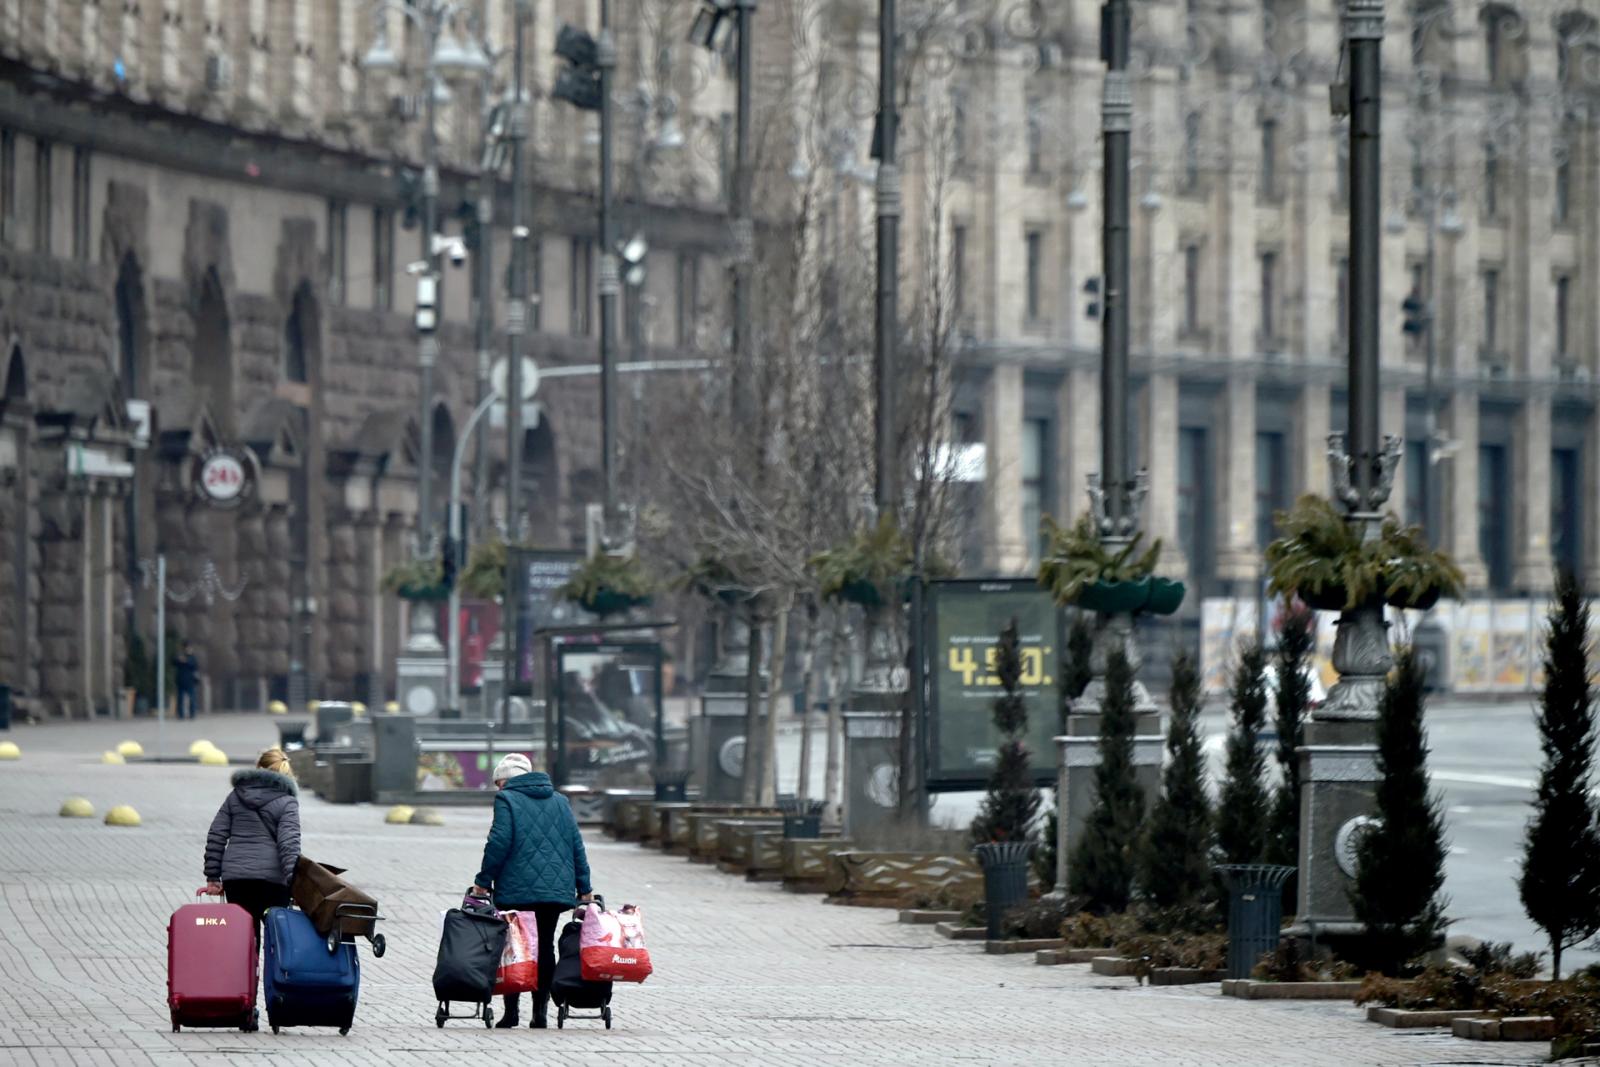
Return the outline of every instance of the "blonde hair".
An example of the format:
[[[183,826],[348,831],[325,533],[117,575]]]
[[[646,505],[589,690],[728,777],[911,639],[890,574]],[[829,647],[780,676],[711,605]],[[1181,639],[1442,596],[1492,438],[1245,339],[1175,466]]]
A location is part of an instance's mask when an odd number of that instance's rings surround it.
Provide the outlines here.
[[[256,767],[293,777],[292,767],[285,752],[280,747],[271,747],[260,754]]]

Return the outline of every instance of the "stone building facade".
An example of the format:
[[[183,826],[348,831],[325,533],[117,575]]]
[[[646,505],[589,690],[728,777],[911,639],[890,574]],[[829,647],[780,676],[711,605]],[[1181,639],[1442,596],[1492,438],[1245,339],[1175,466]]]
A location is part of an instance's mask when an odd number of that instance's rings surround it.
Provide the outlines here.
[[[461,234],[475,198],[491,198],[495,214],[473,255],[491,257],[486,283],[471,268],[447,269],[432,422],[434,455],[420,455],[418,354],[408,262],[419,257],[406,178],[418,168],[421,35],[397,13],[377,25],[365,0],[157,0],[110,6],[71,0],[0,0],[0,645],[0,678],[26,710],[45,717],[105,714],[122,704],[125,664],[135,636],[154,652],[156,558],[166,557],[169,631],[196,644],[213,707],[251,707],[296,694],[373,701],[392,691],[394,656],[405,636],[398,603],[379,588],[384,572],[414,551],[419,467],[430,463],[441,525],[455,435],[483,392],[491,359],[504,350],[502,286],[509,256],[509,187],[479,171],[488,109],[510,84],[511,3],[467,4],[452,30],[458,41],[479,33],[495,58],[493,75],[440,91],[443,231]],[[671,20],[621,19],[619,84],[638,87],[619,110],[619,233],[644,232],[652,246],[648,281],[628,294],[631,354],[693,348],[720,333],[719,261],[727,242],[719,132],[733,90],[682,43],[692,11],[675,4]],[[595,27],[585,4],[542,0],[532,6],[526,75],[535,92],[531,161],[532,357],[545,366],[595,363],[597,319],[593,119],[549,99],[555,33],[563,21]],[[600,467],[596,377],[553,380],[522,443],[528,530],[546,546],[580,546]],[[197,457],[218,446],[246,447],[261,471],[256,491],[240,508],[216,509],[196,494]],[[503,480],[503,433],[489,433],[477,526],[491,529]],[[700,66],[691,86],[652,80],[667,36]],[[379,36],[406,62],[399,75],[366,75],[357,61]],[[693,151],[669,159],[654,150],[665,118],[677,123]],[[493,329],[474,332],[480,300],[487,300]]]
[[[1402,435],[1407,449],[1391,505],[1457,557],[1475,594],[1517,595],[1548,590],[1557,561],[1600,580],[1600,541],[1593,512],[1600,495],[1600,424],[1596,420],[1600,274],[1598,4],[1571,0],[1487,4],[1432,0],[1387,6],[1383,162],[1382,432]],[[1328,491],[1327,433],[1345,428],[1346,121],[1329,115],[1341,40],[1337,4],[1287,0],[1247,6],[1210,0],[1146,0],[1134,5],[1133,321],[1138,458],[1152,476],[1145,527],[1164,542],[1163,568],[1204,594],[1255,597],[1272,513],[1306,491]],[[1010,574],[1030,568],[1039,513],[1073,517],[1086,507],[1085,475],[1099,467],[1098,322],[1088,317],[1086,284],[1100,272],[1098,0],[1063,0],[1043,20],[1026,4],[965,25],[963,61],[945,63],[925,98],[947,97],[957,157],[949,185],[947,235],[966,344],[956,432],[986,446],[984,529],[966,563]],[[1436,307],[1434,389],[1427,389],[1426,335],[1404,332],[1402,302],[1413,292]]]

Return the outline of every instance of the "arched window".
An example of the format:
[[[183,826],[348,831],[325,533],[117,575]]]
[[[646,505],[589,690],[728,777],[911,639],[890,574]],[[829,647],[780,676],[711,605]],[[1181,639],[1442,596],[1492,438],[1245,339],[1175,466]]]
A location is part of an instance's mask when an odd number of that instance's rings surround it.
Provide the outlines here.
[[[142,356],[144,335],[143,290],[141,272],[136,257],[129,251],[120,264],[115,290],[115,301],[118,327],[119,373],[125,395],[130,398],[138,398],[149,386],[142,372]]]
[[[215,269],[210,269],[201,282],[201,290],[193,312],[194,328],[191,357],[192,361],[192,379],[202,399],[207,403],[220,430],[229,434],[233,428],[233,367],[230,324],[225,294]]]
[[[1557,80],[1563,91],[1578,92],[1594,89],[1600,82],[1600,24],[1592,17],[1582,12],[1572,11],[1562,15],[1556,20]]]
[[[23,353],[20,345],[13,345],[7,363],[3,397],[6,400],[25,400],[27,393],[26,371]]]
[[[319,334],[318,310],[309,283],[302,283],[295,292],[290,314],[285,324],[283,373],[284,381],[309,385],[312,381],[312,371],[316,363]]]
[[[1500,5],[1491,5],[1484,8],[1482,16],[1483,29],[1485,34],[1485,74],[1491,87],[1503,89],[1519,87],[1525,78],[1526,25],[1521,16],[1511,8]]]

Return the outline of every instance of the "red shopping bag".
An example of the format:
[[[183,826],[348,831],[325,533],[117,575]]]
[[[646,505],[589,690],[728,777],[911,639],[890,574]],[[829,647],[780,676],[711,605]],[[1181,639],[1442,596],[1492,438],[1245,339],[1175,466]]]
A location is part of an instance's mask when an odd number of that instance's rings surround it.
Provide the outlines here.
[[[496,996],[535,991],[538,983],[538,941],[535,914],[509,911],[500,913],[508,924],[508,932],[493,991]]]
[[[591,904],[586,907],[580,933],[580,957],[582,978],[587,981],[642,982],[653,972],[649,952],[644,946],[641,910],[634,905],[624,905],[620,915],[605,911],[602,907]]]

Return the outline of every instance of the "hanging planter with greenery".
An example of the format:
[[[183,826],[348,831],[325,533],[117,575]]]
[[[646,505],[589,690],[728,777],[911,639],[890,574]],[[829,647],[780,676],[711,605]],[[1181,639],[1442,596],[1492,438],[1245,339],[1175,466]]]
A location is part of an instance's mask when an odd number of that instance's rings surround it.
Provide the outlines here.
[[[382,578],[382,589],[395,593],[402,599],[416,601],[431,601],[448,599],[450,589],[445,585],[442,561],[436,557],[424,559],[414,559],[395,565]]]
[[[1039,582],[1053,594],[1058,603],[1104,614],[1145,612],[1166,615],[1177,611],[1184,599],[1185,584],[1153,575],[1161,547],[1159,539],[1140,554],[1141,534],[1113,551],[1102,542],[1090,517],[1085,515],[1070,527],[1060,526],[1047,516],[1044,522],[1049,548],[1039,570]]]
[[[617,557],[600,551],[587,559],[560,590],[562,597],[596,616],[603,617],[621,613],[650,602],[654,592],[654,584],[636,556]]]
[[[679,587],[731,607],[747,603],[756,595],[723,560],[710,554],[704,554],[679,579]]]
[[[1379,599],[1392,607],[1427,610],[1442,597],[1460,598],[1463,576],[1449,555],[1430,546],[1420,527],[1403,525],[1392,513],[1384,518],[1377,539],[1364,541],[1359,530],[1331,501],[1310,493],[1300,498],[1289,512],[1279,512],[1276,522],[1282,535],[1267,547],[1266,560],[1272,595],[1294,595],[1317,610],[1340,611]]]
[[[809,561],[818,579],[820,592],[824,599],[845,601],[870,609],[879,607],[891,600],[899,589],[903,593],[906,580],[914,566],[914,553],[909,540],[890,516],[884,516],[873,528],[860,531],[844,544],[816,555]]]
[[[506,542],[498,537],[474,543],[466,564],[458,576],[457,585],[464,596],[481,600],[499,600],[504,593],[508,561],[508,548]]]

